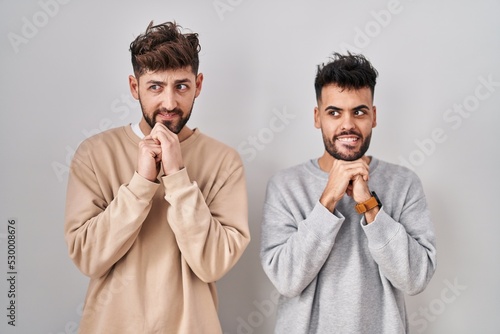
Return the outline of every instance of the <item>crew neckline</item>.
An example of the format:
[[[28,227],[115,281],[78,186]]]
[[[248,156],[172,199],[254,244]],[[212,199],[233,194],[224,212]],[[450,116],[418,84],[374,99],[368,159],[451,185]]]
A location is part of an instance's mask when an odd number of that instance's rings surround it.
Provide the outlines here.
[[[306,164],[306,168],[314,175],[318,176],[322,179],[328,179],[329,175],[329,173],[325,171],[322,170],[319,165],[319,158],[313,158],[315,159],[310,159]],[[370,174],[374,173],[376,169],[379,164],[379,160],[373,156],[369,156],[371,157],[369,165],[370,169]]]

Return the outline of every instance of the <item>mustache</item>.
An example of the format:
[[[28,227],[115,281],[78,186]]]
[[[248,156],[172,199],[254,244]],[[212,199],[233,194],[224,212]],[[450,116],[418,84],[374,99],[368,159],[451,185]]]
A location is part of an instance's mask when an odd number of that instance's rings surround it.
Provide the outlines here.
[[[333,138],[335,141],[338,137],[342,136],[346,136],[353,135],[360,137],[358,138],[363,138],[362,134],[358,132],[353,130],[348,130],[350,131],[343,131],[340,133],[334,136]]]
[[[154,116],[155,116],[161,113],[165,113],[174,114],[181,116],[183,115],[182,110],[176,107],[175,109],[169,110],[165,108],[160,108],[156,110],[155,109]]]

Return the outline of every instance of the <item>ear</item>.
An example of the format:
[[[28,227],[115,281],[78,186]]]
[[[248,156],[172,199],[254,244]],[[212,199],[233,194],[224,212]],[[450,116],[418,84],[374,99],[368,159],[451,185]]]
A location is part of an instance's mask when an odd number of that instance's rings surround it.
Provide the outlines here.
[[[201,91],[202,87],[203,79],[204,77],[202,73],[199,73],[196,78],[196,86],[195,97],[196,99],[199,95]]]
[[[373,106],[373,115],[372,128],[375,128],[377,124],[376,115],[377,117],[376,106]]]
[[[139,100],[139,94],[138,81],[134,76],[130,75],[129,78],[129,85],[132,96],[137,100]]]
[[[320,111],[318,106],[317,105],[314,109],[314,126],[318,129],[322,128],[321,127]]]

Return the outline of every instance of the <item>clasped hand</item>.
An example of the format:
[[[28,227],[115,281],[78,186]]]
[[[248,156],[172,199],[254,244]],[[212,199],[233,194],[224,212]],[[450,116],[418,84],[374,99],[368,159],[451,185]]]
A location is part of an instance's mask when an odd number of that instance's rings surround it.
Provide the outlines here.
[[[329,210],[333,212],[337,204],[342,198],[346,194],[354,199],[358,204],[367,200],[371,197],[367,182],[369,178],[369,167],[367,162],[361,158],[354,161],[347,161],[334,159],[329,175],[328,181],[324,191],[320,199],[320,203],[324,205]]]
[[[138,174],[153,182],[155,181],[162,165],[165,175],[173,174],[183,168],[183,161],[178,136],[161,123],[156,123],[150,134],[142,139],[139,145],[138,165],[137,170]]]

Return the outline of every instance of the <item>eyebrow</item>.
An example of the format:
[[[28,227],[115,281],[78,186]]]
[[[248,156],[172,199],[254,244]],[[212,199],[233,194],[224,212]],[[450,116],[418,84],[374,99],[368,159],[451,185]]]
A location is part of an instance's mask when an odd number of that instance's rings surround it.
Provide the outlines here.
[[[157,80],[150,80],[146,82],[148,83],[146,84],[152,84],[165,86],[166,84],[166,82],[165,81]],[[174,81],[174,85],[185,83],[189,83],[192,81],[188,78],[182,78],[184,79],[179,79]]]
[[[341,111],[344,109],[334,106],[330,105],[325,108],[325,111],[333,110],[334,111]],[[351,109],[351,110],[368,109],[369,109],[369,107],[363,104],[361,105],[359,105]]]

